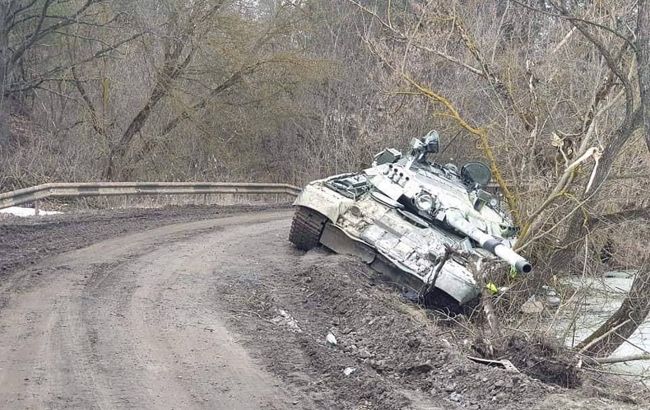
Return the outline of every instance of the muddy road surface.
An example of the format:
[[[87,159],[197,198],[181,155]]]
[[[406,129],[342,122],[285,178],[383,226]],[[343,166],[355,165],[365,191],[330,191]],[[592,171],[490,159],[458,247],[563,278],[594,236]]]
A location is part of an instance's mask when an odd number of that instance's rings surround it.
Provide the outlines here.
[[[305,253],[294,250],[286,240],[291,218],[290,208],[246,212],[157,227],[145,222],[139,231],[135,225],[127,232],[113,231],[100,223],[85,245],[48,245],[47,257],[30,259],[22,264],[14,255],[11,264],[0,277],[0,409],[44,408],[259,409],[313,408],[388,409],[507,408],[634,408],[634,397],[627,397],[625,403],[601,390],[567,389],[529,377],[470,362],[457,342],[464,324],[432,320],[430,313],[403,301],[395,290],[376,280],[375,274],[358,261],[319,250]],[[8,223],[2,228],[37,246],[26,256],[38,254],[38,237]],[[336,345],[325,341],[329,332],[336,338]]]
[[[0,287],[0,408],[113,408],[117,407],[150,408],[285,408],[291,405],[292,392],[279,386],[279,381],[256,365],[226,326],[214,301],[220,296],[213,293],[213,283],[219,280],[219,272],[230,267],[255,246],[240,247],[234,240],[243,235],[255,242],[255,237],[287,219],[290,213],[283,211],[252,214],[229,218],[171,226],[101,242],[83,249],[59,255],[42,264],[4,278]]]

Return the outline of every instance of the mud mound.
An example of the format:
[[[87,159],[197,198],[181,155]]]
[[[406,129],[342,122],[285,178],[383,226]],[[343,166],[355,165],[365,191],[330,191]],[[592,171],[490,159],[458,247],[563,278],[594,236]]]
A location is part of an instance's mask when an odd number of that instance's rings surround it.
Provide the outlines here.
[[[312,395],[316,393],[322,396],[321,406],[341,408],[432,408],[432,402],[441,408],[520,408],[533,405],[555,388],[521,374],[513,373],[472,362],[456,346],[464,331],[457,333],[456,327],[439,323],[429,312],[402,300],[394,290],[385,286],[375,272],[356,260],[319,250],[306,253],[299,265],[292,268],[293,274],[275,275],[270,282],[242,282],[243,292],[220,290],[223,300],[234,311],[255,313],[233,317],[233,324],[244,334],[254,333],[257,337],[247,341],[263,351],[263,357],[273,357],[268,365],[276,373],[295,383],[305,380],[319,380],[302,387]],[[336,345],[326,342],[328,332],[336,338]],[[245,300],[240,293],[249,295]]]
[[[563,349],[552,341],[539,339],[528,340],[519,336],[511,336],[508,341],[506,347],[500,354],[505,356],[521,371],[546,383],[554,384],[562,387],[573,388],[580,386],[582,382],[579,375],[579,371],[576,366],[576,360],[571,354]]]

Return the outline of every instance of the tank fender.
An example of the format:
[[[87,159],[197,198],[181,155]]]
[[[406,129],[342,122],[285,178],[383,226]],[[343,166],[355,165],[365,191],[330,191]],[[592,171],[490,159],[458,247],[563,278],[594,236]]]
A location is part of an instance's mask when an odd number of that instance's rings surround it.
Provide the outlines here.
[[[293,203],[294,206],[300,206],[312,209],[327,217],[331,222],[336,223],[340,215],[346,211],[354,202],[354,201],[341,195],[334,191],[322,185],[323,184],[319,182],[307,185]]]

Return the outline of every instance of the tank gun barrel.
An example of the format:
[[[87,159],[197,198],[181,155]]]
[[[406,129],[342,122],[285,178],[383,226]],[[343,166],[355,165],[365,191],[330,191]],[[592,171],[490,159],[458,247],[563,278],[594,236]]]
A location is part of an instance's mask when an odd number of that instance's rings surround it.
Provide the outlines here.
[[[497,239],[483,232],[464,218],[460,212],[456,211],[447,211],[445,214],[445,220],[450,226],[466,235],[478,243],[480,247],[497,256],[510,264],[516,268],[519,273],[528,273],[532,270],[532,266],[527,260]]]

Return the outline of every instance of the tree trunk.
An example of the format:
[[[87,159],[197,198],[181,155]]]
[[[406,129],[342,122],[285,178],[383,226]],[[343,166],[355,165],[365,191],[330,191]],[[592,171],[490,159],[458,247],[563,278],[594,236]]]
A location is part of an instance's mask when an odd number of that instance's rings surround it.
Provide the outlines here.
[[[124,162],[129,152],[131,144],[137,134],[141,131],[148,121],[153,110],[163,98],[167,96],[174,82],[184,71],[192,60],[195,48],[191,48],[184,59],[180,59],[192,34],[192,29],[186,33],[171,40],[167,39],[163,45],[164,51],[164,60],[162,68],[157,76],[152,93],[147,102],[132,120],[118,142],[111,150],[108,157],[108,162],[103,177],[108,180],[119,180],[123,178]],[[170,19],[175,27],[178,16],[174,14]]]
[[[9,116],[9,106],[6,95],[6,88],[8,84],[7,71],[8,63],[10,56],[10,52],[8,42],[8,33],[6,29],[5,24],[9,10],[10,4],[2,2],[0,5],[0,34],[0,153],[5,153],[10,145],[10,132],[8,124]]]
[[[631,289],[618,310],[601,326],[591,335],[579,344],[577,348],[592,356],[603,357],[609,356],[636,331],[639,326],[647,317],[650,312],[650,257],[646,257],[633,282]],[[642,129],[647,147],[650,151],[650,6],[646,0],[638,0],[637,40],[637,65],[640,94],[640,106],[639,110]]]
[[[5,106],[3,97],[0,96],[0,154],[6,154],[11,146],[11,140],[10,129],[8,124],[9,120],[9,116]]]
[[[115,147],[110,152],[104,178],[111,181],[120,180],[122,177],[120,169],[123,165],[125,157],[128,152],[131,143],[136,134],[140,132],[148,119],[152,109],[156,106],[165,93],[161,91],[156,87],[153,94],[149,100],[132,121],[126,131],[125,131]]]
[[[638,0],[638,7],[637,32],[637,69],[640,93],[640,98],[644,130],[643,129],[646,145],[650,152],[650,5],[647,0]]]
[[[636,38],[636,46],[637,68],[640,96],[640,106],[634,113],[630,113],[631,124],[624,123],[605,148],[591,189],[598,189],[606,179],[615,159],[633,132],[640,126],[642,130],[648,150],[650,151],[650,5],[647,0],[638,0],[638,8]],[[582,212],[577,212],[571,219],[563,241],[565,248],[558,251],[554,254],[549,263],[549,272],[556,272],[569,268],[568,262],[574,257],[578,244],[582,243],[581,239],[586,234],[583,221],[583,216]],[[597,195],[594,195],[589,202],[593,202]]]
[[[634,333],[647,317],[650,312],[650,258],[646,258],[635,277],[630,290],[628,294],[617,311],[602,325],[592,334],[577,346],[577,350],[584,350],[584,353],[596,357],[606,357],[610,355]]]
[[[641,109],[636,109],[614,134],[603,151],[590,191],[585,194],[582,199],[584,202],[583,206],[587,207],[595,202],[599,197],[598,193],[609,176],[612,167],[615,161],[625,144],[641,124]],[[582,239],[586,234],[584,215],[582,211],[577,211],[570,219],[562,244],[563,248],[554,253],[549,263],[549,273],[555,273],[572,269],[570,263],[575,255],[578,246],[583,243]]]
[[[168,94],[170,83],[175,77],[173,75],[173,67],[171,62],[166,62],[166,64],[157,80],[152,93],[148,101],[133,119],[125,131],[116,145],[112,148],[108,158],[108,163],[104,175],[104,179],[114,181],[122,179],[122,174],[121,169],[126,156],[128,153],[130,145],[136,135],[142,130],[150,116],[152,111],[163,98]]]

